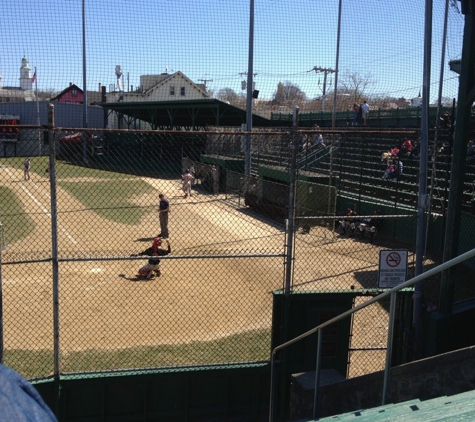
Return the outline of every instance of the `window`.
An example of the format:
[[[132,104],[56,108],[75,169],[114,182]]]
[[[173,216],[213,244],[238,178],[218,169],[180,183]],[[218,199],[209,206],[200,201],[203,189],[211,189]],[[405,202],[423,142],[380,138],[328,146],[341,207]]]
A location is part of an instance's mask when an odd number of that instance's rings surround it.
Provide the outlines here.
[[[180,91],[181,95],[181,96],[185,96],[185,87],[181,87]]]
[[[175,88],[174,86],[170,86],[170,94],[171,96],[175,95]]]
[[[77,97],[78,94],[77,89],[72,89],[72,95],[73,97]]]

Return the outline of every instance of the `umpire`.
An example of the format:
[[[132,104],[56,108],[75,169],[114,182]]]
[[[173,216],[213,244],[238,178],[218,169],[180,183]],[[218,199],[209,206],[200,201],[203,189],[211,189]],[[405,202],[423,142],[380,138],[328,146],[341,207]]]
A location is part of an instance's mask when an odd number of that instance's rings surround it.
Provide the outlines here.
[[[156,236],[167,239],[169,237],[168,224],[168,219],[170,208],[169,200],[165,196],[162,192],[159,195],[159,207],[158,211],[159,215],[160,228],[161,232]]]

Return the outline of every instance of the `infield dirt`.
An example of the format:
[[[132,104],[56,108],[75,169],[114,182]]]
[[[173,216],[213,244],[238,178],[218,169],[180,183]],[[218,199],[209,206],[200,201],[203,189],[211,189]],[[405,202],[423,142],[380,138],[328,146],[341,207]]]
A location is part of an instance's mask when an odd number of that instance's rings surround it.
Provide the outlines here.
[[[154,188],[154,192],[132,197],[133,202],[147,210],[138,225],[127,225],[105,219],[58,186],[56,193],[58,206],[58,262],[61,353],[94,349],[115,349],[162,344],[175,344],[210,340],[248,331],[270,328],[272,319],[272,292],[283,288],[286,245],[285,227],[265,219],[245,207],[242,200],[231,202],[223,195],[213,195],[194,189],[191,198],[183,199],[180,180],[141,178]],[[10,244],[3,253],[3,260],[8,263],[3,266],[5,347],[30,350],[51,349],[53,344],[53,272],[55,267],[51,261],[30,263],[12,264],[20,256],[51,256],[51,213],[49,181],[33,174],[31,181],[23,181],[23,172],[3,166],[4,183],[21,199],[25,211],[35,224],[35,230],[25,238]],[[296,258],[293,270],[293,288],[297,290],[332,290],[374,286],[362,285],[356,274],[357,270],[376,272],[379,248],[370,244],[335,238],[331,230],[317,226],[308,234],[296,234],[293,245]],[[127,258],[132,254],[147,248],[159,231],[157,208],[159,192],[165,192],[171,204],[169,228],[172,254],[162,260],[163,275],[147,281],[136,278],[137,270],[147,260]]]

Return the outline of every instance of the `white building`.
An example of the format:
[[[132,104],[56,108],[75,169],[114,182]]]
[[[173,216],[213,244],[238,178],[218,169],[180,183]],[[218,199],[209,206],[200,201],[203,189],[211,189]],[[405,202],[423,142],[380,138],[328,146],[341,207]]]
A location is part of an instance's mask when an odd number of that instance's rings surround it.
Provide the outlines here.
[[[33,83],[30,69],[28,59],[24,56],[22,60],[22,65],[20,69],[20,89],[26,91],[31,91],[32,89]]]
[[[32,89],[33,85],[31,71],[27,57],[23,57],[22,61],[22,65],[20,69],[20,76],[19,80],[20,82],[20,87],[3,87],[2,80],[2,76],[0,75],[0,103],[20,102],[31,101],[35,101],[35,95]]]
[[[211,97],[207,94],[205,85],[195,83],[180,71],[178,71],[172,74],[164,73],[157,75],[144,75],[140,76],[140,85],[136,90],[128,92],[119,91],[109,92],[107,95],[107,102],[156,102],[179,101],[185,101],[205,99],[209,99]],[[117,115],[110,115],[108,121],[108,127],[111,129],[120,127],[118,125]],[[135,122],[135,129],[150,129],[150,125],[146,122],[140,121]],[[123,86],[122,81],[118,81],[118,86]]]
[[[140,76],[140,86],[134,91],[123,93],[122,101],[127,102],[171,101],[190,100],[204,99],[209,98],[205,88],[204,84],[196,84],[181,72],[178,71],[172,74],[165,73],[157,75],[144,75]],[[108,94],[107,98],[107,102],[118,102],[120,97],[120,92],[116,91]]]
[[[420,93],[419,92],[419,96],[412,99],[411,100],[411,106],[414,107],[421,107],[422,105],[422,97]]]

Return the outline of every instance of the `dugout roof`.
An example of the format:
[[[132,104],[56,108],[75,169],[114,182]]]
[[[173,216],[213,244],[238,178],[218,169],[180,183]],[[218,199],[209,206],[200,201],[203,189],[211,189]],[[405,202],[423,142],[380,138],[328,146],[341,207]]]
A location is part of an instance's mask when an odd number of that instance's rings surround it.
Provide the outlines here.
[[[186,100],[151,102],[131,102],[97,103],[110,113],[116,113],[127,128],[133,128],[133,124],[135,120],[142,120],[150,123],[153,129],[174,129],[181,128],[193,130],[214,126],[239,127],[246,122],[246,111],[216,99]],[[253,126],[258,127],[270,127],[272,120],[253,114]]]

